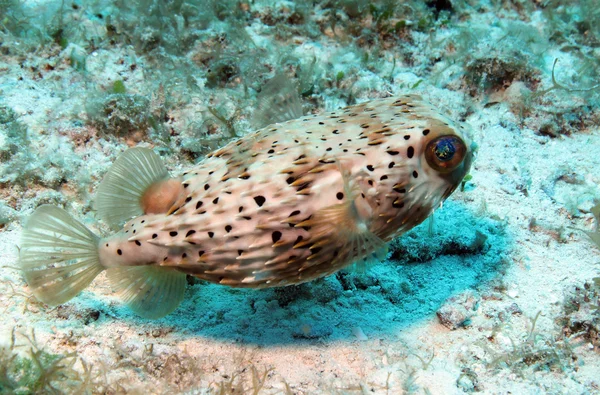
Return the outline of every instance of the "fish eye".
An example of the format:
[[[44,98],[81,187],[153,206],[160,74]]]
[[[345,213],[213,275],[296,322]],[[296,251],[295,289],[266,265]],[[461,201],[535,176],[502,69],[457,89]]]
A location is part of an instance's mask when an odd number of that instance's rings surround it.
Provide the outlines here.
[[[429,142],[425,151],[425,157],[429,165],[434,169],[441,172],[446,173],[451,171],[458,167],[462,162],[466,153],[466,145],[459,137],[452,135],[448,135],[444,136],[441,136]]]

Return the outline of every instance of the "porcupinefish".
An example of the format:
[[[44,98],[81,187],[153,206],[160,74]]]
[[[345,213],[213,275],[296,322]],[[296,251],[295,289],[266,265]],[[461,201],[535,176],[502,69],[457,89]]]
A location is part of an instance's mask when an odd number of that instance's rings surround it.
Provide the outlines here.
[[[109,281],[134,311],[144,317],[159,318],[173,311],[182,302],[187,275],[228,286],[259,288],[298,284],[331,274],[351,264],[376,258],[387,242],[419,224],[452,193],[469,170],[473,155],[468,134],[464,126],[447,118],[415,94],[370,101],[332,112],[307,116],[262,128],[208,155],[198,164],[178,177],[171,177],[158,156],[148,148],[130,148],[113,164],[98,188],[96,206],[99,216],[120,232],[105,238],[99,238],[60,207],[41,205],[28,220],[24,228],[20,253],[20,265],[35,297],[50,305],[63,304],[87,287],[98,274],[106,270]]]

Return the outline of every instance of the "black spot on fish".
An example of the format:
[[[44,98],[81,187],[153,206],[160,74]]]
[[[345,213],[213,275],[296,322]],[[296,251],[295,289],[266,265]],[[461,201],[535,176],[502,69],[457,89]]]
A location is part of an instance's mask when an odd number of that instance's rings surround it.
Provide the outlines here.
[[[425,131],[424,129],[422,133],[425,137],[426,136],[428,135],[430,131],[429,129],[425,129]]]
[[[418,178],[418,173],[415,169],[412,174],[414,178]]]
[[[210,187],[210,185],[209,184],[205,184],[204,186],[204,190],[208,190]]]
[[[390,167],[390,169],[394,167],[395,166],[395,162],[390,162],[388,166],[389,169]]]
[[[382,181],[388,179],[388,176],[386,175],[384,175],[380,177],[380,181]]]
[[[187,254],[185,253],[184,254],[183,252],[182,257],[184,260],[187,256]]]
[[[282,233],[279,231],[274,231],[272,234],[272,239],[273,243],[277,243],[281,238],[282,237]]]
[[[409,146],[407,150],[407,156],[408,158],[412,158],[414,155],[414,148],[411,146]]]
[[[410,135],[405,135],[404,138],[405,140],[409,140],[410,139]]]
[[[198,201],[196,205],[196,209],[199,209],[203,204],[203,202],[202,201]]]
[[[345,195],[341,192],[339,192],[336,194],[336,198],[339,200],[343,200],[344,196]]]
[[[206,252],[202,250],[200,251],[199,252],[199,257],[200,257]]]
[[[232,226],[230,225],[226,225],[225,227],[225,231],[228,233],[232,230]]]
[[[374,171],[374,167],[372,165],[368,165],[366,166],[369,171]]]
[[[157,234],[153,234],[152,236],[152,240],[153,239],[157,238]]]
[[[259,195],[259,196],[254,197],[254,199],[257,205],[260,207],[265,203],[266,199],[262,196]]]
[[[390,155],[394,156],[399,154],[399,151],[392,150],[388,150],[387,153]]]
[[[215,237],[214,236],[214,232],[208,232],[208,236],[211,238]]]
[[[138,246],[141,246],[141,243],[137,240],[135,240],[135,244]]]
[[[178,235],[178,232],[176,231],[172,231],[169,233],[171,237],[174,237]]]
[[[120,249],[118,249],[117,252],[118,255],[122,255],[122,250]]]
[[[392,205],[395,208],[403,208],[405,204],[403,203],[405,202],[400,202],[394,201]]]
[[[190,230],[186,233],[186,237],[188,237],[197,232],[194,230]]]

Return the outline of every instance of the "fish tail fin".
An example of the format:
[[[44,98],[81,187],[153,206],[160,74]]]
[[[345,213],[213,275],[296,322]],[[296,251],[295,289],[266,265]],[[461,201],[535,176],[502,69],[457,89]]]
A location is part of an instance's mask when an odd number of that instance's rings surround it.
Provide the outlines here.
[[[113,288],[135,313],[144,318],[153,319],[161,318],[175,310],[184,298],[184,293],[187,282],[185,274],[172,268],[150,265],[145,266],[130,266],[112,267],[107,270],[107,276]]]
[[[166,213],[179,198],[183,189],[180,181],[170,178],[167,169],[158,155],[148,148],[136,147],[127,150],[117,159],[106,174],[98,188],[95,207],[100,217],[112,227],[117,228],[131,218],[145,214]]]
[[[99,260],[98,249],[99,238],[81,223],[73,218],[64,210],[58,207],[50,205],[41,205],[27,221],[24,227],[21,242],[19,258],[20,267],[28,284],[36,298],[49,305],[55,306],[66,302],[78,294],[91,283],[96,276],[104,270]]]

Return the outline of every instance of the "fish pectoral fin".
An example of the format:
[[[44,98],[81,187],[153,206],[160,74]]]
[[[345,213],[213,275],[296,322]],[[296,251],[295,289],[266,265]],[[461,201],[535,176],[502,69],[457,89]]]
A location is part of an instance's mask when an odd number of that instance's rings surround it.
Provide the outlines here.
[[[308,241],[314,246],[329,245],[324,247],[338,251],[336,260],[345,260],[347,265],[355,260],[374,263],[379,258],[385,255],[380,251],[386,251],[386,243],[370,229],[370,224],[374,218],[373,210],[357,185],[352,185],[349,176],[340,164],[340,170],[344,182],[345,200],[338,204],[318,210],[312,218],[295,226],[311,226],[311,237]]]
[[[127,150],[116,160],[105,176],[98,189],[95,206],[101,218],[114,228],[118,228],[129,219],[143,214],[160,213],[166,213],[180,197],[183,187],[178,180],[170,179],[168,172],[160,157],[150,149],[136,147]]]
[[[353,271],[359,273],[363,273],[367,271],[370,267],[378,263],[387,258],[389,251],[387,244],[384,245],[377,248],[370,254],[364,256],[363,258],[356,261],[349,267],[348,271]],[[377,241],[374,243],[377,244]]]
[[[113,288],[135,313],[144,318],[153,319],[161,318],[175,310],[183,300],[186,283],[186,275],[174,269],[160,266],[151,265],[147,266],[134,266],[112,267],[107,270],[107,275]]]

